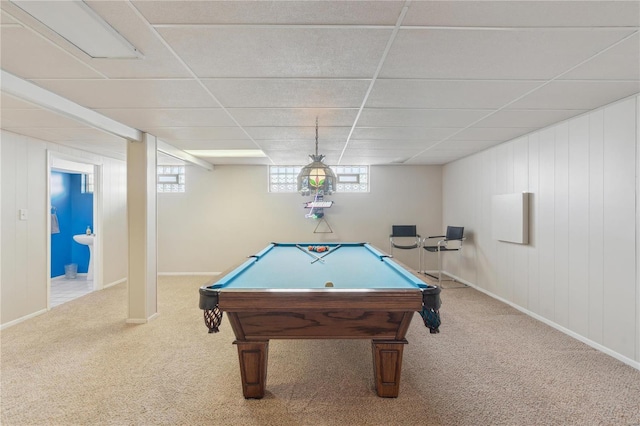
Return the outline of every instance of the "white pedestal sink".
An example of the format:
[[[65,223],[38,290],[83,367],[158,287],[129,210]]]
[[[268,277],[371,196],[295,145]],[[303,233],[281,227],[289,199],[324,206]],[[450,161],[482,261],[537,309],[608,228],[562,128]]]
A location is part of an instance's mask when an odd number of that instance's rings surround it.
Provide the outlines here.
[[[95,235],[91,234],[92,235],[83,234],[73,235],[73,240],[80,244],[88,246],[89,250],[89,261],[88,270],[86,278],[88,281],[93,279],[93,260],[92,251]]]

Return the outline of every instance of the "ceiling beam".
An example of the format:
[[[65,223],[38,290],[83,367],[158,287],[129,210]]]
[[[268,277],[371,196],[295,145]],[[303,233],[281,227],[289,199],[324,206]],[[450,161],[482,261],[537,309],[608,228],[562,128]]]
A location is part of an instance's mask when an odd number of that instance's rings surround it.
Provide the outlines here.
[[[157,150],[165,154],[178,159],[204,168],[207,170],[211,171],[215,168],[212,164],[198,158],[175,147],[169,144],[158,139],[157,142]]]
[[[142,142],[142,131],[125,125],[105,116],[31,83],[3,70],[0,70],[0,87],[3,92],[40,107],[83,123],[89,126],[116,136],[132,141]]]

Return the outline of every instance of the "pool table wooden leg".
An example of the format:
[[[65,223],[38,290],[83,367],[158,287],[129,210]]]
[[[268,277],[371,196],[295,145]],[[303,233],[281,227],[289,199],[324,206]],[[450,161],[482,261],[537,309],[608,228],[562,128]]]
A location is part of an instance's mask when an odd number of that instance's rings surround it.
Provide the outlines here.
[[[265,391],[267,371],[268,345],[269,341],[239,341],[237,340],[233,343],[237,345],[239,358],[241,377],[243,392],[245,398],[254,398],[258,399],[263,398]]]
[[[408,343],[405,339],[401,340],[372,340],[373,360],[377,394],[381,397],[397,397],[399,392],[403,352],[404,345]]]

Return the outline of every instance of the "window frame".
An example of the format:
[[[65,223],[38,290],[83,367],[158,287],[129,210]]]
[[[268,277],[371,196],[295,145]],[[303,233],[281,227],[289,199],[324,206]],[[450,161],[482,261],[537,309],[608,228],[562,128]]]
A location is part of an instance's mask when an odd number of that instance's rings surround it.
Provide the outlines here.
[[[369,165],[358,165],[330,166],[331,170],[336,174],[336,188],[335,193],[356,194],[368,193],[372,190],[370,186],[371,168]],[[297,193],[297,176],[304,165],[272,165],[267,167],[267,189],[269,193]],[[351,190],[339,189],[345,185],[358,185],[356,186],[366,185],[366,190]],[[341,176],[352,177],[357,177],[355,182],[340,182]],[[274,190],[274,186],[279,186],[285,188]],[[283,176],[278,179],[273,176]],[[274,173],[274,169],[278,169],[278,171]],[[287,172],[286,169],[292,169]],[[361,169],[364,168],[364,173]]]
[[[173,194],[186,192],[186,167],[183,165],[157,165],[156,170],[156,189],[157,193],[173,193]],[[161,182],[161,177],[171,177],[175,176],[175,182]]]

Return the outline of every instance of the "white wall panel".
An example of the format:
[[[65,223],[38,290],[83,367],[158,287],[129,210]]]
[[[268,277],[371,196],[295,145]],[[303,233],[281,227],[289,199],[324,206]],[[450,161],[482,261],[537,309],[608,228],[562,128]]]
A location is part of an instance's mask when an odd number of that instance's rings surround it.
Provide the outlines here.
[[[540,132],[539,137],[539,187],[538,200],[539,204],[538,217],[539,228],[538,233],[539,245],[539,275],[540,279],[539,292],[540,314],[546,318],[555,320],[555,234],[555,192],[555,130],[551,128]]]
[[[568,259],[569,251],[568,230],[569,226],[568,219],[568,194],[569,175],[568,171],[569,149],[568,121],[554,127],[555,133],[555,145],[554,208],[554,258],[553,262],[555,275],[554,280],[554,295],[555,299],[554,308],[554,315],[556,323],[566,327],[568,323],[569,290],[568,279]]]
[[[568,302],[568,327],[582,335],[587,336],[589,312],[588,305],[589,288],[588,287],[589,279],[588,268],[584,266],[589,264],[589,115],[584,115],[569,122],[569,140],[568,189],[569,193],[568,202],[569,223],[568,234],[568,293],[571,297]]]
[[[605,278],[604,309],[605,345],[626,356],[635,356],[635,301],[636,284],[635,269],[635,198],[636,146],[635,99],[630,99],[611,106],[604,110],[604,258]]]
[[[512,299],[519,305],[524,306],[528,306],[528,297],[529,275],[528,271],[529,257],[529,245],[518,245],[512,244],[511,247],[514,253],[513,264],[513,292]],[[512,189],[514,193],[521,193],[529,191],[528,184],[528,162],[528,140],[526,137],[515,140],[513,144],[513,172],[514,180]]]
[[[601,345],[623,361],[640,362],[640,286],[637,274],[639,253],[636,248],[640,215],[636,207],[636,175],[639,169],[637,146],[639,142],[640,98],[635,96],[444,166],[443,182],[449,182],[451,173],[457,173],[455,184],[472,186],[478,195],[472,198],[475,205],[465,210],[466,216],[456,218],[461,224],[474,223],[473,240],[477,268],[459,268],[455,274],[492,294],[502,298],[596,345]],[[529,245],[520,247],[492,241],[489,203],[492,196],[508,191],[530,191]],[[445,222],[449,221],[450,205],[459,205],[455,188],[449,186],[443,197]],[[509,246],[509,253],[495,245]]]
[[[465,241],[462,246],[462,250],[457,252],[444,253],[442,257],[443,261],[443,269],[447,270],[455,275],[462,274],[475,276],[476,259],[475,248],[475,244],[473,244],[475,223],[469,222],[466,216],[468,211],[478,204],[478,199],[477,186],[475,183],[467,184],[465,177],[467,173],[472,172],[467,168],[472,167],[478,167],[476,162],[463,160],[458,162],[453,173],[449,174],[447,179],[443,181],[443,193],[453,191],[456,195],[456,200],[449,205],[443,207],[443,215],[449,219],[441,225],[441,230],[444,231],[447,226],[464,226],[465,230]],[[435,256],[426,252],[422,255],[429,256]],[[480,173],[478,170],[472,173]]]
[[[18,155],[17,148],[17,144],[8,142],[4,136],[1,140],[2,148],[2,201],[1,205],[2,211],[2,231],[1,235],[2,241],[2,277],[1,300],[17,300],[21,299],[20,295],[21,287],[7,284],[16,279],[17,265],[16,243],[18,230],[15,224],[17,211],[16,196],[18,189],[14,183],[16,179],[16,175],[18,166],[16,160]],[[1,312],[3,316],[9,316],[15,315],[18,307],[17,304],[2,306]]]
[[[1,260],[2,265],[1,312],[0,324],[5,324],[47,309],[47,287],[48,275],[47,242],[50,237],[46,232],[49,218],[49,202],[46,195],[47,181],[47,149],[95,162],[103,162],[106,179],[104,208],[106,213],[103,217],[103,283],[107,284],[126,278],[126,206],[121,189],[115,197],[109,197],[112,189],[108,183],[112,174],[122,173],[124,162],[105,158],[70,148],[2,131],[0,140],[2,144],[2,171]],[[20,208],[28,209],[28,220],[22,221],[17,217]]]
[[[25,222],[27,226],[27,232],[25,238],[27,245],[25,270],[26,276],[26,289],[25,293],[29,299],[27,305],[29,310],[36,311],[39,307],[47,304],[47,289],[46,284],[49,274],[47,258],[47,241],[50,236],[47,232],[47,220],[50,216],[49,203],[40,191],[32,189],[46,187],[48,178],[46,165],[47,160],[44,142],[23,144],[27,150],[26,162],[28,175],[25,180],[26,186],[24,193],[26,197],[26,204],[29,209],[29,220]]]
[[[589,262],[587,266],[589,281],[588,297],[589,301],[589,332],[588,337],[596,343],[604,344],[604,315],[603,311],[604,289],[604,166],[603,160],[604,156],[604,110],[599,110],[589,114],[589,227]]]
[[[528,135],[528,154],[529,198],[529,220],[528,281],[528,305],[523,305],[533,313],[540,314],[540,261],[539,257],[540,245],[538,234],[540,220],[539,219],[539,206],[540,202],[539,179],[540,166],[539,165],[539,133]]]
[[[503,144],[496,148],[496,179],[494,188],[492,192],[496,194],[512,193],[513,183],[513,175],[512,148],[512,144]],[[498,258],[507,259],[507,262],[499,262],[497,267],[498,287],[498,295],[507,298],[512,298],[513,289],[513,251],[509,244],[498,241],[496,241],[496,254]],[[492,213],[492,221],[493,219],[493,211]]]

